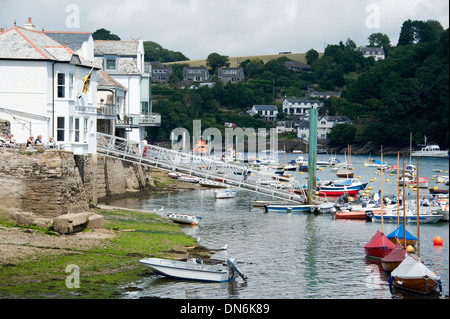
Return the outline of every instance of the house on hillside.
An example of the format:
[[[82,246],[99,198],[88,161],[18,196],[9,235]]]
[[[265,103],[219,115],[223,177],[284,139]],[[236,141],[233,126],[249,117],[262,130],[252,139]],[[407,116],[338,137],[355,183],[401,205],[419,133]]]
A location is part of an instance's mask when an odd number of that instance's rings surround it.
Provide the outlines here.
[[[339,124],[353,124],[353,123],[348,117],[344,116],[329,116],[328,113],[324,116],[319,116],[318,119],[317,132],[319,141],[320,140],[326,140],[327,138],[327,134],[331,133],[332,128]]]
[[[159,82],[168,83],[170,76],[173,72],[171,67],[167,66],[156,66],[152,65],[151,76],[151,80],[154,82]]]
[[[317,138],[319,142],[326,142],[327,136],[331,131],[333,127],[339,124],[354,124],[348,117],[344,116],[332,116],[326,115],[324,116],[319,116],[317,123]],[[310,122],[309,120],[302,120],[298,122],[298,126],[297,135],[299,139],[309,140],[309,136]]]
[[[377,61],[385,59],[385,52],[383,48],[384,47],[362,47],[361,50],[365,58],[370,57],[372,57]]]
[[[278,109],[276,105],[253,105],[252,109],[247,112],[249,115],[253,116],[257,114],[259,114],[260,117],[267,122],[272,122],[276,120],[278,113]]]
[[[327,99],[331,97],[341,98],[341,92],[323,91],[317,91],[313,89],[311,89],[306,93],[306,97],[315,98],[323,98]]]
[[[312,72],[312,67],[307,64],[297,61],[286,61],[285,64],[286,68],[294,72]]]
[[[35,26],[30,17],[24,27],[14,26],[7,30],[0,28],[0,117],[11,122],[11,132],[19,143],[25,143],[29,136],[35,136],[42,135],[43,143],[48,142],[50,137],[54,137],[58,148],[80,155],[96,153],[97,111],[96,103],[97,95],[97,76],[99,68],[75,51],[69,46],[60,44],[44,32],[35,30]]]
[[[142,40],[136,41],[113,41],[95,40],[94,54],[95,64],[101,66],[102,70],[109,76],[113,78],[122,86],[127,89],[125,101],[118,111],[115,131],[115,135],[136,141],[142,141],[147,135],[146,127],[160,126],[161,120],[160,114],[152,113],[150,73],[146,73],[144,69],[144,48]]]
[[[287,98],[287,97],[283,100],[282,107],[283,112],[291,115],[296,117],[309,118],[310,110],[312,106],[318,109],[324,105],[323,101],[304,98]]]
[[[228,83],[238,83],[244,80],[245,79],[245,75],[243,70],[241,69],[243,68],[219,68],[218,71],[218,76],[220,81],[225,84]]]
[[[183,80],[185,83],[188,82],[207,82],[209,79],[209,73],[208,69],[204,66],[199,66],[201,67],[184,67],[183,70]]]

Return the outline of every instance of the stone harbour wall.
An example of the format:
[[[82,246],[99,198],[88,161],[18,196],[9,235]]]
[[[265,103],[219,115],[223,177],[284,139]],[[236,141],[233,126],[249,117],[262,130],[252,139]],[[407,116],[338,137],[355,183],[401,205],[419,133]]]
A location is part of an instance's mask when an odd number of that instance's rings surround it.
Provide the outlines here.
[[[31,151],[15,150],[5,149],[0,152],[0,173],[1,193],[10,194],[15,200],[14,207],[21,211],[30,212],[45,218],[51,218],[66,214],[76,213],[89,210],[89,206],[81,178],[72,153],[57,150]],[[14,181],[14,189],[5,187],[4,181]]]
[[[64,215],[84,213],[89,212],[89,204],[97,205],[99,199],[131,192],[135,192],[147,186],[153,186],[150,170],[140,165],[106,157],[98,154],[81,156],[66,151],[45,149],[37,150],[27,150],[0,148],[0,217],[20,212],[22,217],[31,215],[39,219],[50,220]]]

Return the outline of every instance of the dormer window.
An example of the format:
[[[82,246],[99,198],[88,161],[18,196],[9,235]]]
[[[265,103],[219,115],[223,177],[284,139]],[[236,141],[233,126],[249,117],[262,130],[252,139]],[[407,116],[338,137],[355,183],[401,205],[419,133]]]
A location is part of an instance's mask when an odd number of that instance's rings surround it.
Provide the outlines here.
[[[104,60],[104,69],[106,72],[117,71],[117,55],[105,55]]]

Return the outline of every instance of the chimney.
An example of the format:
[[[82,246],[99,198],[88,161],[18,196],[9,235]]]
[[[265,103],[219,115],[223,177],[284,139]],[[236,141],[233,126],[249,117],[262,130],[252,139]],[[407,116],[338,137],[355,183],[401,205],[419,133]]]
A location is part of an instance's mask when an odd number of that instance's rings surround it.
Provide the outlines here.
[[[35,30],[35,26],[32,22],[32,18],[30,16],[28,19],[28,22],[24,24],[24,28],[30,30]]]
[[[0,33],[1,35],[4,31],[4,28],[0,28]]]

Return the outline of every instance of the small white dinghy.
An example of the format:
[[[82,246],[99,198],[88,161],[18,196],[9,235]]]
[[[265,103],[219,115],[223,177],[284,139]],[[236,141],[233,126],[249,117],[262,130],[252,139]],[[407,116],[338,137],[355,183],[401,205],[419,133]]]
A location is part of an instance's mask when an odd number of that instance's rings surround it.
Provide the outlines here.
[[[218,199],[234,198],[236,194],[236,191],[227,189],[225,190],[216,190],[215,193],[215,198]]]
[[[237,266],[237,261],[231,257],[227,259],[227,266],[225,269],[221,264],[215,265],[204,265],[202,260],[198,258],[194,260],[183,261],[179,261],[157,258],[145,258],[140,260],[139,262],[147,266],[157,273],[168,277],[180,279],[205,281],[210,282],[225,282],[234,280],[239,275],[245,280],[248,278],[241,272]]]
[[[178,223],[187,224],[197,225],[200,221],[203,218],[199,216],[175,213],[170,213],[167,215],[170,220],[171,220]]]

